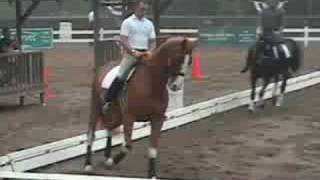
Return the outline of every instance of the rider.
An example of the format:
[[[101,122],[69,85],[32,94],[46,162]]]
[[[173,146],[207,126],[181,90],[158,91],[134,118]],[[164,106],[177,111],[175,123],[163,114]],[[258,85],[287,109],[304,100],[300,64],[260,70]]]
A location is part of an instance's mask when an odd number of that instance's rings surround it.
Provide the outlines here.
[[[259,50],[267,44],[271,45],[273,54],[276,59],[279,59],[279,50],[284,51],[287,57],[288,53],[287,49],[282,49],[287,47],[280,45],[283,44],[283,37],[282,35],[284,27],[284,21],[285,11],[282,6],[283,6],[283,2],[280,4],[278,0],[266,0],[266,4],[258,9],[260,17],[259,19],[257,31],[258,39],[258,50]],[[262,53],[260,54],[263,54],[263,50]]]
[[[126,81],[127,77],[131,70],[136,64],[138,60],[141,56],[143,52],[149,51],[155,48],[155,38],[156,38],[154,26],[150,20],[145,17],[145,13],[146,5],[143,0],[136,0],[135,3],[134,13],[130,16],[125,19],[121,25],[120,34],[120,40],[123,45],[129,48],[124,48],[125,52],[126,51],[120,65],[119,71],[117,76],[106,93],[104,97],[105,99],[105,103],[103,107],[104,113],[108,109],[112,101],[117,95]]]

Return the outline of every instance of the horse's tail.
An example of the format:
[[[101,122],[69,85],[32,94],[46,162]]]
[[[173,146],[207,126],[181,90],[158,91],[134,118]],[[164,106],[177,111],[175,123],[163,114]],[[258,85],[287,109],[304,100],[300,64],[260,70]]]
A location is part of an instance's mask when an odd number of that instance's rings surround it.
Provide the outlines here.
[[[87,134],[87,146],[85,168],[86,171],[90,171],[92,170],[91,159],[92,149],[93,143],[95,139],[95,133],[99,116],[99,90],[98,86],[99,78],[99,72],[98,72],[94,74],[94,75],[91,86],[92,89],[91,90],[90,116]]]
[[[248,55],[247,55],[245,67],[241,70],[241,73],[244,73],[248,71],[253,64],[254,63],[255,55],[255,50],[256,44],[253,45],[249,48]]]
[[[98,118],[100,113],[99,112],[99,94],[98,92],[99,90],[97,86],[99,79],[99,72],[97,72],[94,76],[92,81],[91,88],[91,94],[90,111],[90,118],[89,122],[88,133],[89,141],[93,140],[94,139],[94,132],[96,128]],[[91,139],[92,137],[93,139]]]
[[[290,68],[295,72],[299,70],[302,64],[302,50],[299,44],[295,41],[291,39],[286,39],[286,41],[292,54],[292,58],[290,60]]]

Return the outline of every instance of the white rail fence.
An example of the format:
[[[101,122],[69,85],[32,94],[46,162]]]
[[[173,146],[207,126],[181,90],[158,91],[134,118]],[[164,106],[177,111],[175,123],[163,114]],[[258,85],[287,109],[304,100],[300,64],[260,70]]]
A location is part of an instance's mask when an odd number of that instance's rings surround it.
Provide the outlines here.
[[[288,28],[283,31],[287,34],[294,33],[303,33],[303,36],[299,37],[292,36],[288,36],[286,37],[291,38],[297,41],[302,42],[303,42],[305,47],[309,47],[308,46],[310,42],[315,42],[320,41],[320,36],[312,36],[313,33],[320,33],[320,28],[311,28],[307,26],[303,28]]]
[[[88,43],[93,42],[93,38],[87,38],[89,37],[93,37],[93,30],[79,30],[63,31],[59,30],[57,31],[53,31],[54,35],[58,35],[60,37],[54,39],[54,43]],[[191,36],[195,35],[199,33],[199,29],[162,29],[161,28],[160,33],[165,34],[185,34]],[[103,37],[107,36],[108,37],[112,37],[119,36],[120,32],[120,30],[108,30],[100,29],[100,39],[106,39]],[[83,36],[86,38],[73,38],[73,35]]]
[[[54,31],[54,34],[57,38],[54,39],[54,43],[88,43],[93,42],[93,36],[94,30],[72,30],[72,24],[65,23],[61,23],[59,30]],[[303,43],[305,47],[309,47],[308,46],[310,42],[315,42],[320,41],[320,35],[313,35],[320,32],[320,28],[311,28],[307,26],[303,28],[286,28],[284,31],[286,37],[291,38],[295,40]],[[199,29],[194,29],[160,29],[160,34],[183,34],[187,35],[191,37],[197,37],[200,33]],[[110,30],[100,29],[100,39],[106,39],[103,37],[112,37],[119,36],[121,30]],[[80,36],[76,37],[73,36]]]

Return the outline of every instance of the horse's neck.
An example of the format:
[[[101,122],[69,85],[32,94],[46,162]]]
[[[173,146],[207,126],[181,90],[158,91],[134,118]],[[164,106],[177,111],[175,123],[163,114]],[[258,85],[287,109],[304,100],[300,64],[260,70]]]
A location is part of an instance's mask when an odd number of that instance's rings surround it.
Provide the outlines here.
[[[154,90],[159,91],[157,90],[161,91],[165,88],[166,88],[167,83],[169,78],[165,72],[166,69],[164,61],[169,57],[164,56],[159,52],[155,52],[155,53],[152,59],[145,67],[146,74],[148,74],[151,79],[151,84]]]

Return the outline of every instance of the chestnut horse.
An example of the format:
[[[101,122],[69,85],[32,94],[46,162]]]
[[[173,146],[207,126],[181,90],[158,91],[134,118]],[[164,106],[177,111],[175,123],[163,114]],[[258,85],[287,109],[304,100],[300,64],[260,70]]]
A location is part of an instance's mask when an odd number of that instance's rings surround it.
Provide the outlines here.
[[[101,87],[102,80],[108,72],[112,69],[111,65],[104,66],[98,74],[93,84],[96,91],[95,98],[98,100],[92,110],[96,110],[98,116],[92,119],[89,125],[87,150],[85,166],[85,171],[92,171],[91,156],[91,150],[94,139],[95,130],[98,118],[102,119],[104,125],[106,130],[107,138],[105,152],[106,164],[109,168],[119,163],[132,149],[132,134],[134,122],[150,121],[151,127],[151,131],[149,153],[149,163],[148,178],[156,177],[156,166],[157,150],[163,122],[167,119],[165,115],[169,99],[167,85],[177,87],[176,83],[184,75],[191,53],[197,43],[191,39],[180,37],[174,37],[167,40],[149,54],[148,60],[141,61],[136,67],[135,72],[118,97],[112,104],[110,109],[107,113],[103,113],[101,109],[103,103],[102,96],[106,90]],[[124,135],[124,143],[119,153],[115,156],[111,158],[112,138],[112,130],[120,126],[123,125]]]

